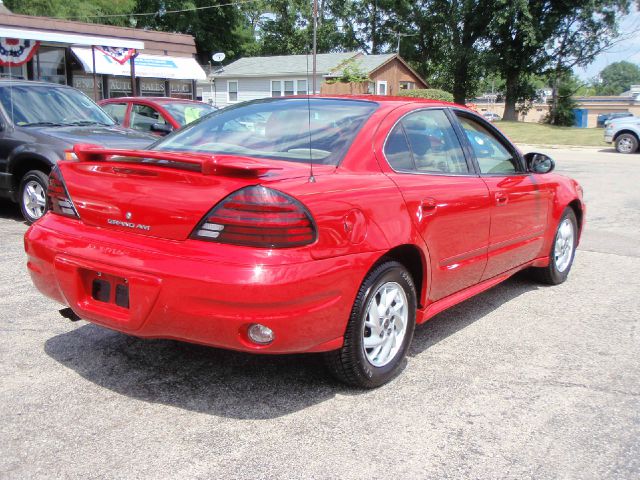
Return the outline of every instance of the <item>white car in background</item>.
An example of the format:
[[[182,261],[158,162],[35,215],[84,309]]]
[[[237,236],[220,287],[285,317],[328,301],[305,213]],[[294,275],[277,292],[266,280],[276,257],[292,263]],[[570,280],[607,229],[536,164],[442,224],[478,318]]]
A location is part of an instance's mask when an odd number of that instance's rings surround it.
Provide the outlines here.
[[[501,119],[501,116],[495,113],[491,112],[483,112],[482,115],[485,119],[491,122],[498,121],[502,120]]]
[[[616,152],[628,154],[633,153],[637,151],[640,144],[640,118],[634,117],[618,119],[612,121],[606,125],[604,133],[604,142],[615,144]]]

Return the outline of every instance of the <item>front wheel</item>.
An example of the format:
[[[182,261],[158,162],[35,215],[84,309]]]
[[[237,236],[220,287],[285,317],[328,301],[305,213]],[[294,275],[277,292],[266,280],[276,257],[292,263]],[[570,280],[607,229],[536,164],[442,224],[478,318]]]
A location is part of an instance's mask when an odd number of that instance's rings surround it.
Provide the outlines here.
[[[46,194],[48,182],[48,175],[39,170],[31,170],[25,174],[20,183],[19,194],[20,205],[22,214],[28,224],[31,224],[43,216],[46,208]]]
[[[560,220],[552,246],[549,257],[549,266],[541,268],[533,268],[532,272],[537,280],[552,285],[556,285],[564,282],[567,278],[573,263],[578,237],[578,226],[576,216],[572,208],[568,207],[564,212]]]
[[[395,376],[401,368],[414,333],[417,301],[414,284],[410,274],[400,263],[393,261],[386,261],[375,268],[367,275],[358,292],[347,327],[342,348],[325,354],[329,369],[336,378],[349,385],[362,388],[375,388],[387,382]]]
[[[615,147],[618,153],[629,154],[636,152],[638,148],[639,143],[637,138],[633,134],[625,133],[617,137],[615,141]]]

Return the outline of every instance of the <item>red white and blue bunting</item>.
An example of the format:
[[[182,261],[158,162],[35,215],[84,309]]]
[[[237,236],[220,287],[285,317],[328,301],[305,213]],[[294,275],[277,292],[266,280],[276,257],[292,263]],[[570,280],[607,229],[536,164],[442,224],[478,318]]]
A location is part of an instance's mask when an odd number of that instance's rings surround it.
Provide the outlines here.
[[[124,48],[120,47],[95,46],[95,48],[116,61],[122,65],[123,65],[132,57],[136,54],[135,49]]]
[[[29,61],[35,54],[40,44],[39,41],[24,39],[19,39],[0,37],[0,65],[5,66],[20,66]]]

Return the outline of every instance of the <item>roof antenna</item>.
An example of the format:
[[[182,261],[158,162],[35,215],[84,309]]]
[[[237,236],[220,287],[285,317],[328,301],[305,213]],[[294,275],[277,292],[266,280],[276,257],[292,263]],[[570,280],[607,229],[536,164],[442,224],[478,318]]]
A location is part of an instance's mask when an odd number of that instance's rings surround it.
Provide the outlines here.
[[[308,127],[309,149],[310,171],[309,183],[315,183],[315,178],[313,172],[313,162],[312,143],[311,120],[310,96],[309,87],[309,57],[308,52],[306,56],[307,78],[307,96],[308,118]],[[315,78],[314,83],[315,85]]]

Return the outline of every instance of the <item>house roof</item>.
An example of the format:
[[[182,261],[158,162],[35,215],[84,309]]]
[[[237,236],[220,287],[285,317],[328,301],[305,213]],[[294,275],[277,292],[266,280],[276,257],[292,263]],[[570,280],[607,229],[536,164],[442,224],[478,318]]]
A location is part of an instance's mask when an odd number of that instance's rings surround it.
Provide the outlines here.
[[[367,73],[371,73],[397,56],[394,52],[389,54],[377,54],[367,55],[359,54],[352,57],[353,60],[361,70]],[[334,77],[340,77],[347,61],[344,61],[331,71],[327,76]]]
[[[244,57],[224,67],[222,71],[213,74],[216,77],[259,77],[272,76],[295,75],[305,76],[312,71],[312,55],[285,55],[283,56]],[[318,74],[324,75],[329,73],[345,61],[359,54],[356,52],[348,52],[346,53],[337,53],[317,54],[316,59],[316,70]]]

